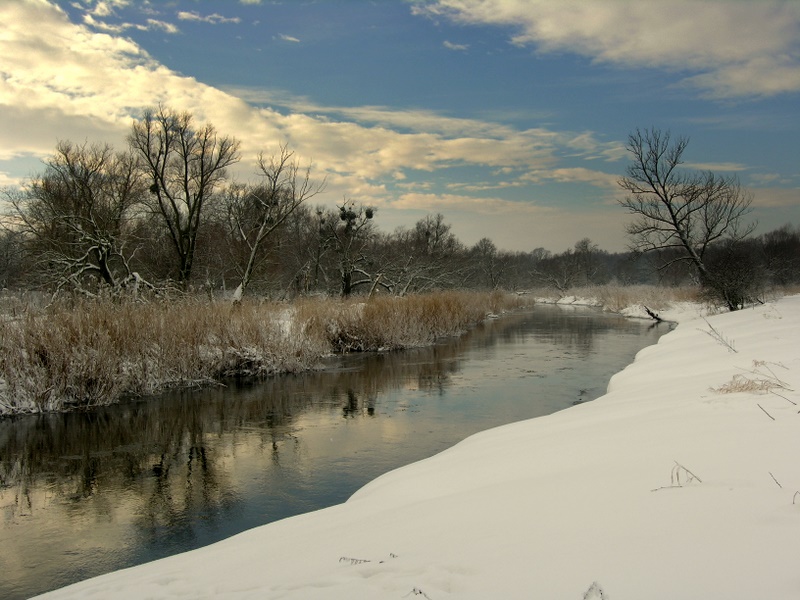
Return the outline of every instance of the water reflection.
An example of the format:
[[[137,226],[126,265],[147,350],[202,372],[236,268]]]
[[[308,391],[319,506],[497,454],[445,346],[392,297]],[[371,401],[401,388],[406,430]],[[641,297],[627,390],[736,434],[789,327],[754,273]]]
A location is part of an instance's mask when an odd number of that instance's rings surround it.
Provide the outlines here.
[[[0,559],[4,575],[0,584],[0,598],[22,598],[94,575],[204,545],[254,526],[342,501],[363,484],[386,471],[433,454],[478,430],[547,413],[602,394],[609,376],[629,362],[638,349],[655,341],[662,331],[648,329],[647,325],[587,310],[543,307],[486,323],[462,337],[428,348],[331,360],[324,371],[272,378],[260,383],[240,382],[198,391],[179,391],[157,399],[139,400],[93,412],[13,418],[0,421],[0,507],[2,511]]]

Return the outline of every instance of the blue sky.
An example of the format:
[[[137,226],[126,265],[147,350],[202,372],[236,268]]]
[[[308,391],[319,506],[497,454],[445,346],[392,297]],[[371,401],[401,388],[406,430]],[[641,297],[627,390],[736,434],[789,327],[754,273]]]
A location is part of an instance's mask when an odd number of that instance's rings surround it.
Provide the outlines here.
[[[38,169],[59,139],[107,141],[121,148],[132,120],[143,108],[160,103],[191,112],[241,141],[243,159],[233,174],[238,180],[253,180],[255,158],[287,142],[328,186],[316,200],[331,206],[345,198],[378,207],[377,224],[386,231],[412,224],[429,213],[442,212],[460,239],[470,245],[486,235],[503,249],[528,251],[540,246],[560,252],[587,236],[607,250],[623,250],[626,215],[615,202],[621,192],[615,182],[628,164],[624,141],[634,128],[657,127],[690,137],[685,166],[736,175],[754,194],[754,214],[762,231],[800,220],[800,2],[725,0],[308,0],[152,0],[2,0],[0,12],[0,185],[17,186]]]

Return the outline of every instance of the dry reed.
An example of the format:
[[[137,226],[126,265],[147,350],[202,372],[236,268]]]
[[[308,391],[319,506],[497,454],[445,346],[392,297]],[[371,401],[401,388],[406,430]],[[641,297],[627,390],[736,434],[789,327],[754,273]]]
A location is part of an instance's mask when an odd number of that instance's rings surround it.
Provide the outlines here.
[[[626,308],[638,305],[644,305],[655,311],[663,310],[678,302],[689,302],[698,303],[702,302],[698,288],[693,286],[680,286],[676,287],[653,285],[627,285],[608,284],[570,288],[566,293],[556,293],[552,290],[537,290],[531,293],[538,298],[545,299],[550,302],[556,302],[562,298],[568,296],[590,300],[611,312],[620,312]]]
[[[339,352],[399,349],[430,344],[438,338],[462,334],[468,328],[485,319],[487,315],[517,308],[525,303],[517,296],[499,292],[489,293],[449,292],[401,297],[377,296],[366,301],[352,300],[306,300],[297,304],[296,322],[302,324],[305,335],[315,339],[325,339],[333,351]]]
[[[28,413],[83,408],[115,402],[122,396],[157,393],[169,387],[199,385],[234,376],[260,376],[283,372],[295,372],[313,368],[324,355],[334,352],[403,348],[428,344],[441,336],[456,335],[492,313],[515,307],[520,301],[507,294],[444,293],[400,298],[378,296],[365,302],[334,300],[303,300],[292,306],[250,300],[233,304],[191,298],[143,303],[120,301],[65,301],[42,308],[32,307],[16,311],[0,321],[0,414]]]

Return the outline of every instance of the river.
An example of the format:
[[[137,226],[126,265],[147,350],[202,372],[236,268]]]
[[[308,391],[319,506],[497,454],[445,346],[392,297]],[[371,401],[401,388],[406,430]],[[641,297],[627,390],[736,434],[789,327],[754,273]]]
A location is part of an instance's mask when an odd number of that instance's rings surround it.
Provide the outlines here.
[[[459,338],[445,340],[431,347],[391,353],[351,355],[329,359],[323,370],[197,390],[181,390],[154,398],[141,398],[90,412],[17,417],[0,420],[0,598],[25,598],[93,576],[203,546],[252,527],[345,501],[357,489],[385,472],[432,455],[481,430],[551,413],[604,394],[610,376],[631,362],[637,351],[656,342],[669,326],[627,319],[585,307],[542,306],[488,321]]]

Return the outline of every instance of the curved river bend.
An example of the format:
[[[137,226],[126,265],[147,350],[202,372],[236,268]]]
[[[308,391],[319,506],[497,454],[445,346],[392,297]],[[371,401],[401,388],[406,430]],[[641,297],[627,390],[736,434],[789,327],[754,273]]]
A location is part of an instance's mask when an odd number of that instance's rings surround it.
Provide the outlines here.
[[[637,351],[655,342],[668,328],[579,307],[538,306],[531,310],[488,321],[462,337],[425,348],[395,353],[354,355],[333,359],[324,371],[272,378],[262,382],[175,393],[126,403],[93,412],[12,418],[0,421],[0,598],[24,598],[106,572],[196,548],[262,524],[345,501],[358,488],[387,471],[433,455],[479,430],[547,414],[603,395],[610,377],[631,362]]]

